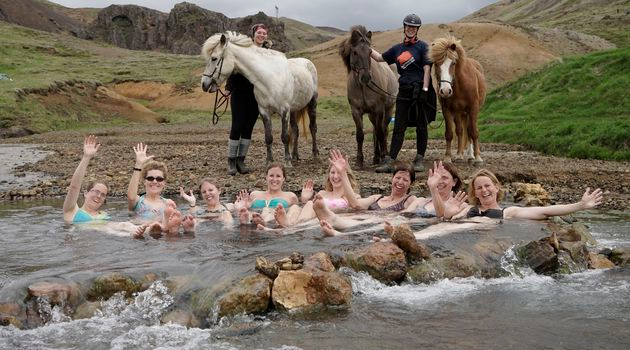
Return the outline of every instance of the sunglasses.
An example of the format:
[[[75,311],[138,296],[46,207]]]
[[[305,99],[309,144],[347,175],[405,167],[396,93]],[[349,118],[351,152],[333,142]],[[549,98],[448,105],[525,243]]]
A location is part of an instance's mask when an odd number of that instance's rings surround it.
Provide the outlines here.
[[[158,177],[148,176],[144,178],[146,179],[145,180],[149,182],[153,182],[154,180],[158,182],[162,182],[166,179],[164,177],[156,176]]]

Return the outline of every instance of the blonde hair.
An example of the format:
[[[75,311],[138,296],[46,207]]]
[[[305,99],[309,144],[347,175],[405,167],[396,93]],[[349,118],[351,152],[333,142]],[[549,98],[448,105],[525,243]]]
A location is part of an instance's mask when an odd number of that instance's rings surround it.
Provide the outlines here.
[[[358,184],[353,172],[350,166],[350,164],[347,164],[347,174],[352,188],[356,193],[358,189]],[[330,192],[333,191],[333,187],[329,177],[330,171],[333,166],[331,163],[328,168],[327,172],[325,176],[324,186],[325,190]]]
[[[162,171],[165,182],[167,179],[167,169],[166,165],[162,162],[156,161],[150,161],[143,165],[141,174],[141,178],[144,179],[146,178],[148,171],[153,170],[157,170]]]
[[[479,177],[486,177],[490,179],[495,185],[498,189],[497,198],[497,202],[502,201],[504,196],[504,191],[501,186],[501,184],[497,178],[494,173],[486,169],[480,169],[473,175],[471,180],[468,186],[468,200],[471,205],[478,206],[480,203],[478,199],[475,195],[475,191],[474,186],[475,180]]]

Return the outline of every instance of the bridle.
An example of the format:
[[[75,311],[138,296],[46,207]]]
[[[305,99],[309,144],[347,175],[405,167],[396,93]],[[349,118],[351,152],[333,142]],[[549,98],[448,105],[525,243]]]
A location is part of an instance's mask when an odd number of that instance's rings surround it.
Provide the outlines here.
[[[212,121],[213,125],[216,125],[219,121],[220,117],[226,113],[228,105],[229,99],[231,93],[224,93],[218,86],[215,96],[214,106],[213,110]],[[223,64],[228,41],[217,64],[211,74],[202,73],[202,75],[212,80],[218,81],[221,75],[222,68]],[[217,114],[217,109],[221,109],[219,108],[224,107],[223,112]],[[212,78],[217,71],[218,67],[218,74],[216,79]],[[221,97],[218,97],[220,93]]]

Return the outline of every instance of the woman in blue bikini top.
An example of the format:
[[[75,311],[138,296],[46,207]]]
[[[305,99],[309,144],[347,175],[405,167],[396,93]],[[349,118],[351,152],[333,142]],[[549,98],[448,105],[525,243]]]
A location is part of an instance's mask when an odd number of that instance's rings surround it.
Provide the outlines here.
[[[87,185],[87,189],[84,193],[84,203],[80,208],[77,203],[80,193],[83,180],[90,160],[97,152],[100,146],[97,142],[97,138],[93,134],[84,138],[83,156],[78,166],[73,175],[63,206],[63,214],[64,222],[69,223],[82,223],[100,220],[110,220],[109,214],[99,210],[104,203],[108,192],[108,186],[103,182],[94,182]]]
[[[267,190],[265,191],[254,191],[249,194],[250,203],[249,208],[252,209],[263,209],[267,208],[274,209],[279,205],[281,205],[285,208],[287,208],[294,204],[298,204],[298,199],[296,193],[284,191],[282,189],[285,179],[285,170],[282,164],[278,163],[271,163],[267,168],[266,174]]]

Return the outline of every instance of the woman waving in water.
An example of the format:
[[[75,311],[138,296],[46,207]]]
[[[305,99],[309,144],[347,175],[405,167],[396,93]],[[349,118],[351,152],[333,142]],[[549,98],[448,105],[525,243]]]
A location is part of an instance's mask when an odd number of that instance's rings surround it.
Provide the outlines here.
[[[64,222],[69,223],[81,223],[101,220],[109,220],[110,216],[106,213],[99,210],[104,203],[108,193],[108,186],[103,181],[88,183],[84,196],[84,201],[81,207],[78,206],[78,200],[81,190],[82,184],[89,162],[96,154],[100,146],[97,142],[97,136],[91,135],[84,138],[83,154],[82,158],[72,177],[70,185],[63,206],[63,214]]]

